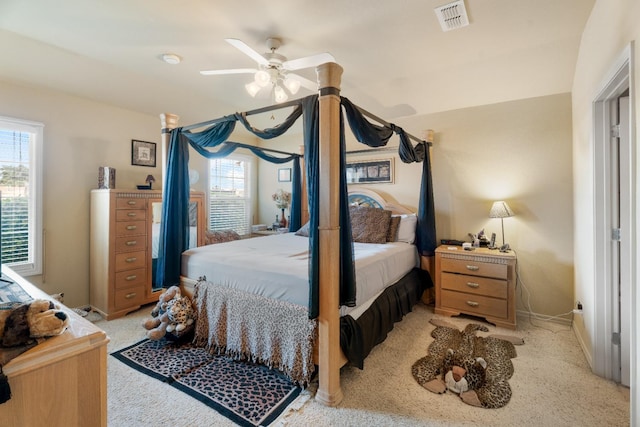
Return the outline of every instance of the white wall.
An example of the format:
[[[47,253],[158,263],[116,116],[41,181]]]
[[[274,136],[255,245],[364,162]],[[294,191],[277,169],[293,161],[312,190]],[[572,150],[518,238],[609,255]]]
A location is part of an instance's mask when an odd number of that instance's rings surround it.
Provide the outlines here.
[[[78,98],[40,89],[34,89],[0,82],[0,115],[36,121],[44,123],[44,186],[43,191],[45,243],[44,272],[42,276],[31,276],[27,278],[48,293],[65,292],[65,305],[75,307],[89,303],[89,238],[89,195],[91,189],[97,188],[98,166],[108,166],[116,168],[116,187],[134,189],[137,184],[143,184],[147,175],[152,174],[156,179],[156,187],[160,189],[161,179],[160,165],[161,159],[158,152],[156,168],[136,166],[131,166],[131,138],[157,143],[158,151],[160,146],[160,118],[141,114]]]
[[[592,357],[594,352],[604,350],[594,348],[596,321],[593,316],[593,306],[599,302],[594,300],[595,289],[602,284],[595,283],[593,266],[594,262],[594,252],[592,232],[594,228],[594,184],[593,117],[592,104],[598,92],[602,89],[606,78],[616,60],[629,43],[640,38],[640,3],[636,0],[597,0],[583,34],[576,70],[572,94],[573,122],[573,142],[575,233],[574,249],[575,253],[575,296],[585,302],[584,322],[577,322],[575,328],[588,353],[588,359]],[[637,408],[638,397],[633,384],[637,384],[637,356],[636,345],[637,324],[633,323],[631,331],[632,339],[632,375],[632,420],[637,420],[634,408]],[[635,61],[632,65],[635,70],[631,79],[637,83],[640,79],[640,66],[636,44]],[[637,289],[638,277],[632,277],[631,296],[633,307],[638,303]],[[632,91],[632,107],[636,112],[634,124],[637,130],[640,124],[637,114],[639,99]],[[639,153],[637,136],[632,142],[637,156]],[[637,195],[634,208],[637,216],[639,210]],[[634,170],[637,170],[638,159],[636,157]],[[637,243],[638,236],[631,236]]]

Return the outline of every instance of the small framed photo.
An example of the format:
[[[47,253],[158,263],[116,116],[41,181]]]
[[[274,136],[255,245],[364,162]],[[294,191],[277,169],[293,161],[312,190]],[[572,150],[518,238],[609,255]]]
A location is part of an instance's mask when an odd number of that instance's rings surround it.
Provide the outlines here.
[[[387,159],[365,160],[354,162],[347,162],[346,168],[347,184],[383,183],[393,183],[393,158]]]
[[[156,167],[156,143],[148,142],[137,140],[132,140],[131,161],[132,165],[152,167]]]
[[[278,182],[291,182],[291,168],[281,168],[279,169],[278,170]]]

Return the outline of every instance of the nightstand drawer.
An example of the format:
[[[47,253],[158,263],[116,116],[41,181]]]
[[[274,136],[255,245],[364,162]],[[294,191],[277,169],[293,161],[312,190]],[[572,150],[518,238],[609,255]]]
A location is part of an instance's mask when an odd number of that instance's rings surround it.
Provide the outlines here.
[[[507,301],[483,296],[446,290],[441,290],[441,304],[443,307],[452,308],[463,312],[485,316],[489,316],[507,319],[508,315],[508,308]]]
[[[459,259],[442,258],[441,263],[441,271],[446,272],[459,273],[477,276],[490,277],[502,279],[507,279],[507,264],[501,264],[482,262],[473,260]]]
[[[442,272],[441,280],[442,280],[441,288],[444,289],[480,295],[497,298],[506,299],[508,294],[507,281],[505,280],[495,279],[461,274],[457,274]]]

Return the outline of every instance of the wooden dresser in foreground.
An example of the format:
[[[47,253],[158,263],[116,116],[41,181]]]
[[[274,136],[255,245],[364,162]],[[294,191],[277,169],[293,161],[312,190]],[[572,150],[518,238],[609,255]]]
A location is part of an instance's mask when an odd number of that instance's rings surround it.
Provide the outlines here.
[[[462,313],[485,318],[489,322],[498,326],[512,329],[516,328],[515,294],[516,278],[516,257],[513,251],[504,253],[486,248],[477,248],[472,251],[467,251],[458,246],[441,246],[436,249],[436,278],[435,282],[436,298],[435,313],[448,316],[458,315]]]
[[[107,426],[107,344],[109,340],[105,332],[64,306],[62,308],[70,318],[69,328],[60,335],[48,339],[16,357],[3,366],[3,372],[8,378],[12,396],[10,400],[0,405],[0,426],[6,427],[71,426]],[[34,299],[51,299],[46,294],[8,268],[3,265],[2,272],[16,282]]]

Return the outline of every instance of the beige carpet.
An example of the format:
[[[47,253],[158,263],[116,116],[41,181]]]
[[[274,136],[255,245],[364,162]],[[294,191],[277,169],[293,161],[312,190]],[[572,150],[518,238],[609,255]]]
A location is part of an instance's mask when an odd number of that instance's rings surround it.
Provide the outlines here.
[[[566,326],[537,321],[535,327],[520,318],[517,332],[489,326],[490,332],[524,337],[525,345],[516,347],[519,356],[512,360],[516,371],[510,381],[513,395],[509,404],[499,409],[483,409],[465,405],[455,394],[436,395],[420,387],[411,376],[411,365],[425,354],[434,326],[428,322],[434,316],[432,307],[420,303],[392,331],[386,341],[376,347],[365,361],[365,369],[343,368],[341,375],[344,400],[337,408],[328,408],[316,403],[310,392],[308,401],[299,403],[300,408],[289,412],[273,425],[306,426],[534,426],[629,426],[629,390],[593,375],[572,331]],[[108,426],[234,426],[226,418],[180,391],[138,372],[109,356],[108,361]],[[110,336],[109,352],[137,342],[145,336],[140,322],[152,310],[150,306],[121,319],[95,322]],[[445,319],[461,328],[475,319],[455,317]]]

